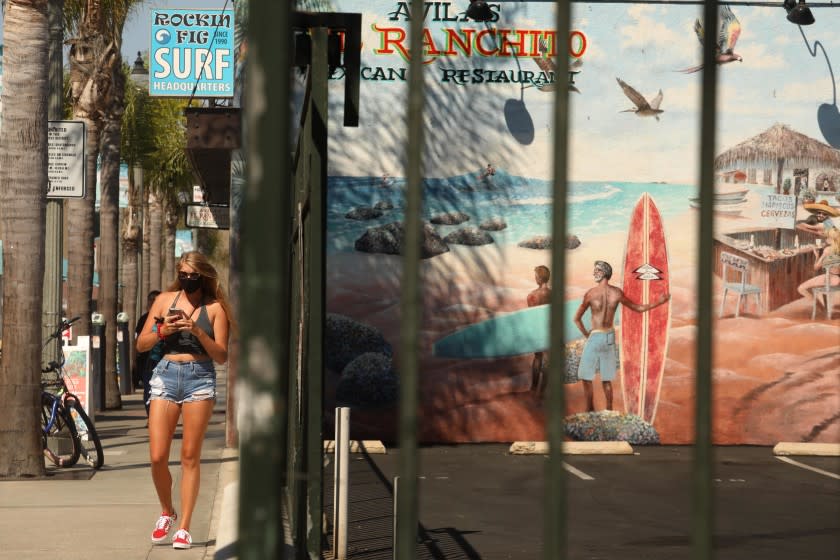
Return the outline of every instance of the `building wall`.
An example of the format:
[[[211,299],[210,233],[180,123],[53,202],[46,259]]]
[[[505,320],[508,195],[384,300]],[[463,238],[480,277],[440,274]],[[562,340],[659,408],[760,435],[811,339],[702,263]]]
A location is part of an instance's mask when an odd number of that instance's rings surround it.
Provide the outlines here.
[[[567,278],[551,278],[552,287],[566,281],[567,403],[572,437],[684,443],[692,441],[698,214],[689,201],[697,196],[701,85],[701,46],[693,27],[702,14],[698,6],[574,3],[570,41],[556,39],[552,4],[544,2],[490,3],[497,17],[486,24],[466,21],[461,12],[468,2],[428,2],[424,52],[426,92],[424,162],[425,221],[429,222],[428,257],[423,260],[423,319],[421,333],[421,439],[425,441],[504,441],[545,439],[545,409],[540,391],[532,388],[534,353],[546,350],[547,321],[526,309],[528,295],[536,288],[535,267],[551,265],[550,245],[567,248]],[[409,2],[335,0],[333,9],[364,14],[360,127],[342,128],[343,79],[337,74],[331,83],[328,213],[328,363],[326,408],[345,403],[354,407],[354,437],[394,438],[397,390],[401,259],[398,241],[403,206]],[[737,318],[731,294],[715,327],[714,385],[715,441],[736,444],[772,444],[780,440],[839,441],[840,353],[837,346],[840,311],[836,305],[833,320],[811,318],[811,302],[798,294],[783,265],[789,258],[797,270],[813,267],[814,238],[796,238],[793,224],[810,216],[799,200],[781,235],[767,234],[767,246],[742,247],[754,233],[775,229],[763,212],[769,195],[776,193],[778,154],[771,153],[719,171],[743,171],[747,183],[720,183],[716,230],[720,243],[736,245],[757,263],[776,262],[773,281],[790,301],[771,309],[749,297]],[[815,9],[816,25],[800,28],[786,21],[782,8],[736,6],[722,18],[739,60],[719,65],[718,154],[780,125],[806,136],[803,152],[786,158],[781,176],[794,179],[794,169],[809,169],[811,189],[818,174],[837,174],[838,121],[831,60],[840,50],[840,37],[835,32],[840,10]],[[638,326],[624,306],[616,319],[617,354],[631,360],[612,382],[615,413],[608,413],[600,377],[594,378],[595,414],[588,414],[584,390],[575,367],[585,340],[571,319],[592,287],[594,261],[608,261],[615,271],[611,283],[626,290],[634,280],[624,257],[634,254],[630,214],[647,192],[663,221],[664,242],[648,236],[649,250],[667,254],[667,268],[655,272],[639,302],[664,286],[672,299],[665,306],[667,321],[637,332],[621,328],[621,317]],[[554,87],[570,87],[569,192],[566,198],[570,239],[551,243]],[[647,408],[631,403],[641,381],[626,379],[631,366],[644,370]],[[443,351],[450,335],[489,320],[460,336],[461,349]],[[644,337],[657,343],[641,355],[631,351]],[[633,99],[638,95],[659,111],[638,111]],[[553,68],[554,49],[569,46],[557,69]],[[717,314],[724,287],[716,276],[714,291]],[[661,374],[644,365],[657,362],[659,351],[664,358]],[[815,153],[829,154],[828,159],[809,159]]]

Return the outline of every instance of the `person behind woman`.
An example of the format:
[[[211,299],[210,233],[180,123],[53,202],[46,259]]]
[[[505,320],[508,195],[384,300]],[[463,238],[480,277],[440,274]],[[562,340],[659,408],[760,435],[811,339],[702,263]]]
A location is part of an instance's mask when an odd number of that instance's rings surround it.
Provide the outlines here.
[[[213,362],[224,364],[228,355],[228,335],[231,324],[231,309],[219,284],[217,272],[202,254],[194,251],[183,254],[177,264],[177,279],[168,290],[158,296],[152,306],[136,345],[138,352],[148,351],[161,339],[164,344],[163,357],[154,369],[150,383],[149,442],[152,477],[162,510],[151,537],[155,544],[164,541],[176,520],[180,522],[171,544],[177,549],[189,549],[192,541],[189,528],[199,489],[201,448],[216,398],[216,376]],[[168,466],[171,445],[180,416],[182,420],[180,518],[176,513],[172,498],[172,477]],[[157,333],[153,328],[157,323]]]
[[[831,257],[834,259],[840,259],[840,229],[835,227],[827,232],[828,243],[820,255],[817,249],[814,249],[814,253],[817,258],[814,265],[814,271],[820,271],[825,265],[825,261]],[[807,280],[799,285],[797,291],[806,298],[810,299],[815,297],[811,290],[816,287],[821,287],[825,285],[825,275],[822,273]],[[840,264],[830,268],[830,286],[836,286],[840,285]],[[822,303],[817,299],[818,304]]]

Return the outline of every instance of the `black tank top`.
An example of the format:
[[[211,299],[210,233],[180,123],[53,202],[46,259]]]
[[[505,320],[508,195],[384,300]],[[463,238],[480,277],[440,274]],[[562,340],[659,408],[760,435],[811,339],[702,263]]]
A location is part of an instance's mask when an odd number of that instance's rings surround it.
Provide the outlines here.
[[[180,331],[164,337],[164,354],[182,354],[207,355],[207,352],[196,337],[190,331]],[[201,304],[197,309],[199,310],[198,318],[196,319],[195,324],[204,331],[211,339],[215,340],[213,326],[211,322],[205,305]],[[173,301],[170,307],[174,307],[178,300],[181,294],[179,293]]]

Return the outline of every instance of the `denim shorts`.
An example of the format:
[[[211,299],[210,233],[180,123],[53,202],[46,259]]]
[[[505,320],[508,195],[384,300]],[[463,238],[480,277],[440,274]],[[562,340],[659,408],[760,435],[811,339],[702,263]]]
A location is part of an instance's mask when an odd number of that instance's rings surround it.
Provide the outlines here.
[[[154,369],[150,382],[150,395],[149,400],[167,400],[180,404],[186,402],[193,402],[216,399],[216,372],[212,361],[195,361],[177,362],[163,358]]]

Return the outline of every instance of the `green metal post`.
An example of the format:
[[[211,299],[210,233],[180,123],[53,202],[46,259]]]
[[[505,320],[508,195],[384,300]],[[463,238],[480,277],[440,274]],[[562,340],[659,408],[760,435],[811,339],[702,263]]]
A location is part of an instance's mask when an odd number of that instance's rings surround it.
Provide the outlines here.
[[[285,432],[288,404],[286,373],[288,365],[288,254],[291,212],[288,189],[290,173],[288,134],[290,121],[289,94],[291,34],[286,32],[289,28],[291,7],[289,2],[252,2],[250,6],[248,79],[249,89],[246,98],[246,146],[249,164],[243,207],[241,294],[241,355],[237,391],[244,406],[240,411],[240,491],[238,557],[244,560],[282,557],[284,543],[282,494],[286,460]]]
[[[547,417],[547,430],[549,446],[549,461],[546,468],[546,486],[543,557],[547,560],[558,560],[566,558],[567,530],[566,525],[566,477],[564,469],[562,444],[564,437],[565,395],[564,375],[565,367],[565,322],[564,313],[566,297],[565,281],[566,273],[566,258],[565,241],[567,226],[567,210],[568,108],[568,88],[561,82],[561,87],[556,88],[554,115],[554,165],[552,235],[553,242],[552,263],[554,281],[551,296],[550,341],[551,357],[549,361]],[[557,0],[555,4],[557,37],[569,37],[571,2],[567,0]],[[557,48],[558,68],[566,64],[565,60],[567,56],[564,48]],[[565,41],[559,41],[560,46],[565,47]]]
[[[310,165],[308,196],[309,203],[308,236],[306,251],[307,258],[308,312],[306,378],[307,385],[305,395],[307,402],[306,431],[307,497],[307,548],[310,560],[320,560],[322,539],[323,431],[323,353],[325,305],[325,203],[327,171],[328,77],[327,28],[312,29],[312,49],[311,72],[312,87],[310,101],[312,105],[310,139],[313,150]]]
[[[713,208],[714,182],[714,164],[716,131],[717,66],[715,62],[715,41],[705,41],[703,50],[702,115],[700,145],[700,218],[698,230],[699,250],[697,272],[697,313],[695,437],[692,489],[691,559],[696,560],[711,560],[714,555],[713,549],[714,511],[713,505],[712,388],[713,346],[712,327],[712,274],[714,217]],[[717,29],[718,0],[712,0],[705,3],[704,14],[704,30]]]
[[[42,335],[44,340],[57,329],[61,318],[62,280],[62,249],[63,199],[47,199],[46,206],[45,249],[45,266],[43,288],[43,308]],[[63,69],[62,65],[63,31],[63,14],[64,0],[50,0],[48,7],[49,28],[50,32],[49,77],[50,89],[48,115],[49,120],[61,120],[63,116],[62,96],[63,92]],[[60,339],[52,341],[45,349],[42,359],[46,362],[59,360],[61,349]]]
[[[400,379],[399,460],[398,471],[400,486],[397,508],[396,560],[412,560],[415,555],[418,520],[418,476],[417,427],[419,350],[417,344],[422,317],[420,263],[423,238],[421,217],[423,200],[422,163],[424,139],[423,128],[424,85],[422,55],[424,17],[411,17],[408,93],[408,125],[405,218],[405,240],[403,262],[400,337]],[[423,14],[423,0],[411,0],[411,14]]]

